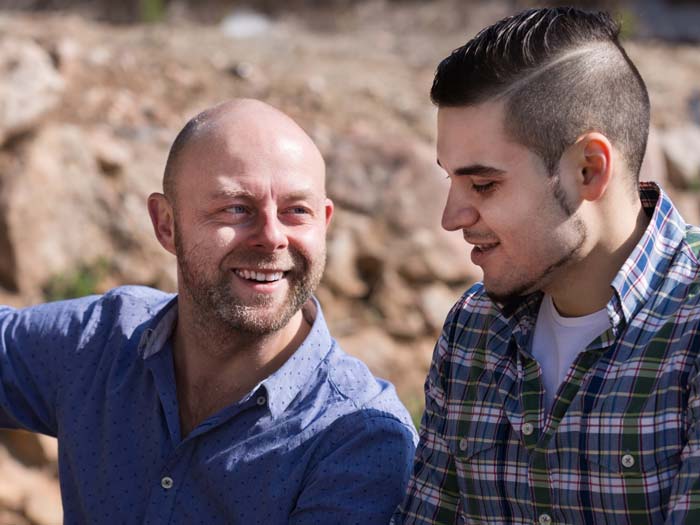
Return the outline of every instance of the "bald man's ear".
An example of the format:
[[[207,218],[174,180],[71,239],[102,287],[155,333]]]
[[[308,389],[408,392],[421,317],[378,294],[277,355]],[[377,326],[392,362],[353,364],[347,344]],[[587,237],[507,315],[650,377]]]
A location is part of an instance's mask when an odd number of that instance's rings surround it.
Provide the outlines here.
[[[148,209],[156,237],[160,243],[166,250],[174,255],[176,254],[175,247],[175,232],[174,215],[172,207],[165,195],[158,193],[152,193],[148,199]]]
[[[326,197],[325,202],[325,222],[327,227],[330,223],[331,219],[333,215],[334,209],[334,204],[332,200]]]

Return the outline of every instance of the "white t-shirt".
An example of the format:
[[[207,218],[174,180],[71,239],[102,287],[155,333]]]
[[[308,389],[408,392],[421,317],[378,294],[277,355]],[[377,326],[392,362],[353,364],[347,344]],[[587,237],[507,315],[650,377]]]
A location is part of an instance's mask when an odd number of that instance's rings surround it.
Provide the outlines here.
[[[546,414],[550,411],[553,404],[555,395],[577,355],[586,348],[588,344],[611,326],[607,312],[605,308],[588,315],[580,317],[564,317],[559,314],[550,295],[545,294],[540,307],[533,337],[532,354],[540,365],[542,372],[542,378],[545,391],[545,404]]]

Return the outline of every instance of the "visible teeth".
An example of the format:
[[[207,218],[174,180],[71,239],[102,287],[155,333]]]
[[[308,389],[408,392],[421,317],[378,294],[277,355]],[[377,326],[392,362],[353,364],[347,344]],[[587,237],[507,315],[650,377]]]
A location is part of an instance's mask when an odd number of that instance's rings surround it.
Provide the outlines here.
[[[272,272],[270,273],[256,272],[248,270],[235,270],[235,273],[239,276],[245,279],[258,281],[259,282],[272,282],[280,280],[284,274],[283,272]]]

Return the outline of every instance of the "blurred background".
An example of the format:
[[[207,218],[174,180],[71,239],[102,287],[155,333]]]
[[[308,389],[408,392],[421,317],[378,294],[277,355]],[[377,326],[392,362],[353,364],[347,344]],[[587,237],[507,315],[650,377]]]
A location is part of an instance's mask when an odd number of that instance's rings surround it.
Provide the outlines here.
[[[292,115],[316,141],[328,162],[328,190],[338,209],[329,235],[327,272],[318,294],[333,332],[345,350],[364,359],[376,374],[392,380],[418,424],[422,408],[422,387],[434,343],[446,313],[462,292],[481,277],[460,234],[441,231],[439,221],[448,182],[434,160],[435,111],[427,96],[437,62],[483,27],[517,10],[539,4],[527,1],[387,0],[261,0],[256,2],[161,0],[92,1],[50,0],[0,0],[0,303],[18,306],[100,292],[127,282],[175,290],[175,261],[155,242],[145,206],[146,195],[159,189],[168,147],[188,117],[226,98],[258,97]],[[643,178],[657,181],[670,193],[689,223],[700,224],[700,1],[644,0],[619,2],[572,2],[582,7],[611,9],[622,22],[626,48],[647,82],[651,94],[653,127]],[[54,440],[22,432],[0,431],[0,525],[47,525],[62,522]]]

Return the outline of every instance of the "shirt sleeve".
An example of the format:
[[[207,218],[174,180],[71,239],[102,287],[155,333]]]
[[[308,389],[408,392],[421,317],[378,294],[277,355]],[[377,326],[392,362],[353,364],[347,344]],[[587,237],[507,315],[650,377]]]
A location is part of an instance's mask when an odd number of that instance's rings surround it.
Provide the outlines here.
[[[693,375],[690,379],[688,406],[687,411],[689,424],[686,443],[681,454],[682,464],[674,482],[669,504],[666,525],[695,525],[700,523],[700,360],[697,360]]]
[[[65,368],[65,357],[78,346],[80,337],[84,330],[84,314],[91,300],[87,299],[52,303],[19,310],[0,305],[0,427],[19,428],[55,436],[57,432],[56,413],[56,400],[60,387],[61,371]]]
[[[393,525],[414,524],[450,524],[457,523],[460,498],[454,459],[443,436],[447,417],[446,406],[447,393],[445,387],[444,367],[448,346],[448,332],[452,324],[451,319],[455,308],[445,323],[445,327],[436,345],[430,370],[425,385],[425,409],[422,419],[412,475],[409,482],[405,498],[394,514],[392,521]]]
[[[403,496],[409,475],[415,448],[415,430],[398,420],[377,410],[366,409],[345,416],[337,421],[330,427],[317,454],[320,459],[314,463],[307,474],[303,489],[289,520],[290,525],[335,524],[387,525],[394,509]]]

